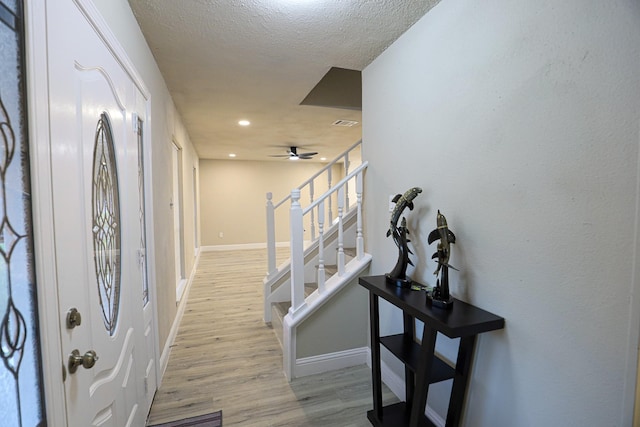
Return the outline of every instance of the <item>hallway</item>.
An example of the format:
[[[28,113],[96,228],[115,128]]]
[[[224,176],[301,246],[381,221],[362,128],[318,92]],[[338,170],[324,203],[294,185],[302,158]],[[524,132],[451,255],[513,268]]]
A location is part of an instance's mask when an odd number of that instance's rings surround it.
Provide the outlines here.
[[[157,392],[148,420],[150,425],[219,410],[223,411],[223,426],[325,426],[338,427],[370,425],[366,418],[366,411],[372,407],[370,370],[366,365],[298,379],[289,384],[282,371],[282,352],[273,331],[262,322],[262,282],[266,269],[266,250],[243,250],[220,252],[202,252],[185,311],[172,351],[162,386]],[[385,402],[395,400],[393,394],[385,387]],[[287,250],[280,250],[278,263],[287,256]]]

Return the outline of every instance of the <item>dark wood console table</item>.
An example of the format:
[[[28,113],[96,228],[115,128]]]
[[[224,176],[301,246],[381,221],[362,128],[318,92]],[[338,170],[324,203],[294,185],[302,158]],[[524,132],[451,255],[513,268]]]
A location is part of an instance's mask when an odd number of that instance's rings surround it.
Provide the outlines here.
[[[453,382],[446,422],[446,427],[459,425],[463,405],[471,367],[477,334],[504,328],[504,318],[498,316],[456,299],[451,310],[447,310],[427,305],[426,292],[397,287],[387,281],[385,275],[359,278],[359,284],[369,290],[371,329],[371,345],[373,389],[373,409],[367,413],[367,418],[376,427],[396,427],[403,426],[418,427],[435,425],[424,415],[428,391],[430,384],[453,378]],[[406,401],[383,407],[380,356],[380,344],[405,364]],[[403,310],[404,333],[380,338],[379,316],[379,297]],[[461,338],[455,369],[434,355],[437,332],[452,338]],[[421,345],[415,341],[415,318],[424,323]]]

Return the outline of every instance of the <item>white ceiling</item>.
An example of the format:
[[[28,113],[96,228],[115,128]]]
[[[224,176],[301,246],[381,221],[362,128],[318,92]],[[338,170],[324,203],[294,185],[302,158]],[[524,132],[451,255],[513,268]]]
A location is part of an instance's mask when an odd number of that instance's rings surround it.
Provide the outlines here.
[[[157,62],[198,154],[202,159],[228,159],[229,153],[235,153],[240,160],[283,160],[269,157],[274,154],[284,154],[288,145],[300,146],[302,151],[319,151],[316,161],[323,156],[331,159],[361,138],[361,126],[339,127],[330,125],[338,119],[361,121],[361,111],[303,105],[298,105],[332,66],[349,69],[362,70],[440,0],[128,0]],[[241,119],[251,120],[251,126],[241,127],[236,123]]]

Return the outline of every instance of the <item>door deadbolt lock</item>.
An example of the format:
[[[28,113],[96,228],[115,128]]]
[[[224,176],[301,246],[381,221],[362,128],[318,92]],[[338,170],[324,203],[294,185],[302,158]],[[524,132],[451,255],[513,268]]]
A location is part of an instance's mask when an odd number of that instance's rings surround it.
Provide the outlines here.
[[[80,355],[80,351],[76,349],[69,355],[68,366],[68,371],[72,374],[76,372],[78,367],[82,365],[85,369],[89,369],[93,367],[99,358],[95,351],[91,350],[87,351],[84,355]]]
[[[77,326],[81,325],[81,315],[76,308],[72,308],[68,311],[66,319],[66,324],[68,329],[72,329],[76,327]]]

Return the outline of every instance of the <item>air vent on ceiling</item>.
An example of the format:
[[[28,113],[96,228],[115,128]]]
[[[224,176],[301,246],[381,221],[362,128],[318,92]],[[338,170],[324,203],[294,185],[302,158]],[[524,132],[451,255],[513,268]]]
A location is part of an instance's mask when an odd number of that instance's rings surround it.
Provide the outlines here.
[[[347,120],[337,120],[331,124],[334,126],[336,126],[351,127],[357,125],[358,123],[357,121]]]

